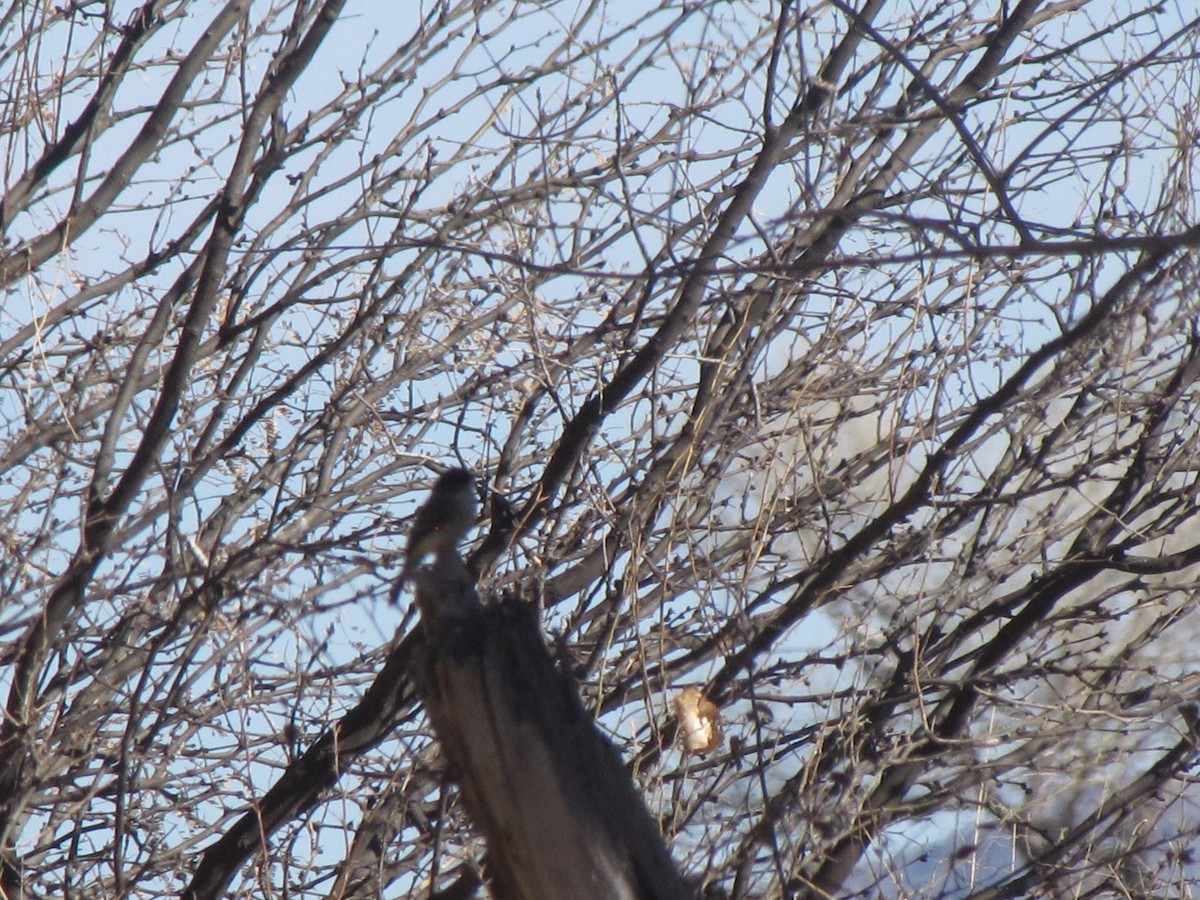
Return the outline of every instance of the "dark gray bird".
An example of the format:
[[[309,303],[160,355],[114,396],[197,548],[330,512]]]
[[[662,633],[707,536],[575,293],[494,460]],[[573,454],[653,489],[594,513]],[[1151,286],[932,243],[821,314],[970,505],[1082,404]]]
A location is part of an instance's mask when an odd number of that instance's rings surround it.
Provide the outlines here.
[[[441,474],[436,481],[429,496],[417,512],[409,536],[404,565],[400,577],[400,584],[406,583],[427,555],[438,556],[447,551],[455,550],[475,523],[477,515],[477,495],[473,475],[464,468],[452,468]]]

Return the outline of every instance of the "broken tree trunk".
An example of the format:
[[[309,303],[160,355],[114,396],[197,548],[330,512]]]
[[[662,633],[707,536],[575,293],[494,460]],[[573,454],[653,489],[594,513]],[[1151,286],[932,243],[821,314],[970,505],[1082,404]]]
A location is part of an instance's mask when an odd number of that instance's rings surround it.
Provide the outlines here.
[[[427,657],[419,667],[418,687],[454,778],[460,785],[468,812],[486,839],[493,894],[502,900],[542,900],[607,898],[635,900],[681,900],[692,896],[674,867],[659,830],[646,809],[615,749],[599,732],[582,704],[572,677],[556,668],[544,643],[531,605],[516,602],[484,607],[465,567],[455,554],[446,554],[417,578],[417,600],[427,634]]]

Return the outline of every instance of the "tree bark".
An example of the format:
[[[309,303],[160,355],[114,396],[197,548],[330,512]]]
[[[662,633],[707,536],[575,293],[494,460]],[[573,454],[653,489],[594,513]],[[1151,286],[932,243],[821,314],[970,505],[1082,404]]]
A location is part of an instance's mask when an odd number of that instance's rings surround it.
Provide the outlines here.
[[[646,809],[616,751],[598,731],[580,699],[573,678],[555,666],[542,639],[531,604],[515,601],[485,607],[479,600],[465,566],[455,557],[441,560],[417,579],[417,599],[429,640],[417,685],[455,780],[461,787],[467,810],[487,841],[493,894],[500,898],[684,898],[692,896],[674,867],[659,830]]]

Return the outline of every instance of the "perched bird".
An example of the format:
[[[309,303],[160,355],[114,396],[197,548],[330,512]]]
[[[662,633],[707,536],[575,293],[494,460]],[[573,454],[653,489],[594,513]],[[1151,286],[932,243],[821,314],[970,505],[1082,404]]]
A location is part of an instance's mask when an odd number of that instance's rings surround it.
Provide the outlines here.
[[[441,474],[436,481],[429,496],[417,512],[410,531],[404,564],[398,584],[405,584],[428,554],[438,555],[449,550],[455,550],[475,522],[477,514],[477,497],[473,475],[464,468],[452,468]]]

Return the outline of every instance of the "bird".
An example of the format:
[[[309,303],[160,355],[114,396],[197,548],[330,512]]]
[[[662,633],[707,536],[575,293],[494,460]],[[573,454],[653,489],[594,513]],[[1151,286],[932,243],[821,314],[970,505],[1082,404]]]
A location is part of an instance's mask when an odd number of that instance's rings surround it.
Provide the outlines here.
[[[474,475],[464,468],[450,468],[439,476],[425,502],[416,513],[409,535],[405,558],[398,584],[403,585],[414,573],[425,557],[431,554],[438,556],[447,551],[454,551],[474,524],[477,516],[477,498]]]

